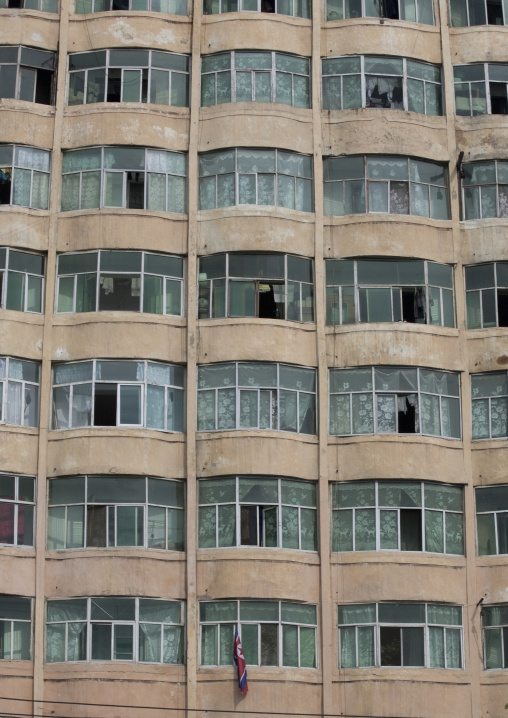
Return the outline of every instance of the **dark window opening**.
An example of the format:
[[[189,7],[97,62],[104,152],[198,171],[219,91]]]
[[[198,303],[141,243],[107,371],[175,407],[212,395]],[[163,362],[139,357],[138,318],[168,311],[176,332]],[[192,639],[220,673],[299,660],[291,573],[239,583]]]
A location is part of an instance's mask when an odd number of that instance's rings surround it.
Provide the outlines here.
[[[381,5],[381,16],[390,19],[399,19],[399,11],[398,0],[382,0]]]
[[[502,4],[501,0],[487,0],[487,20],[488,24],[499,25],[503,25],[503,19]]]
[[[262,0],[261,5],[261,12],[268,13],[275,13],[275,0]]]
[[[508,327],[508,289],[498,289],[497,293],[498,309],[498,323],[499,327]]]
[[[266,284],[259,283],[258,288],[258,318],[269,318],[284,319],[284,302],[282,301],[277,302],[275,296],[274,285],[279,289],[278,293],[280,298],[280,292],[284,290],[282,285]]]
[[[0,167],[0,204],[10,204],[11,190],[11,186],[12,168]]]
[[[277,508],[273,506],[268,507],[262,506],[241,506],[240,513],[240,521],[241,545],[277,547]]]
[[[144,174],[139,172],[127,172],[127,208],[134,209],[144,209]]]
[[[411,394],[409,395],[397,395],[397,402],[398,424],[398,433],[417,433],[419,429],[418,426],[417,403],[417,398],[415,394]]]
[[[278,645],[278,624],[260,624],[261,634],[261,659],[260,664],[263,666],[279,666]]]
[[[23,0],[8,0],[8,8],[22,8],[23,6]]]
[[[87,506],[87,547],[106,547],[106,518],[107,506]]]
[[[112,10],[129,10],[129,0],[113,0],[112,6]]]
[[[115,69],[113,68],[108,70],[107,97],[107,102],[121,102],[121,69]]]
[[[383,627],[380,628],[380,644],[381,666],[401,666],[402,662],[401,639],[401,629],[396,627]]]
[[[117,384],[99,384],[95,386],[94,407],[94,426],[117,426],[117,394],[118,388]]]
[[[418,509],[400,509],[400,516],[401,551],[422,551],[422,512]]]
[[[100,279],[99,306],[99,311],[140,311],[140,293],[141,280],[139,276],[135,277],[130,276],[108,275],[101,274]]]
[[[508,108],[507,87],[506,83],[491,82],[490,85],[491,109],[491,114],[508,114]]]
[[[43,104],[51,104],[52,98],[52,92],[53,72],[47,70],[39,69],[37,71],[37,75],[35,95],[35,102]]]
[[[402,315],[403,321],[410,323],[426,323],[425,300],[425,290],[422,288],[421,287],[402,288]]]

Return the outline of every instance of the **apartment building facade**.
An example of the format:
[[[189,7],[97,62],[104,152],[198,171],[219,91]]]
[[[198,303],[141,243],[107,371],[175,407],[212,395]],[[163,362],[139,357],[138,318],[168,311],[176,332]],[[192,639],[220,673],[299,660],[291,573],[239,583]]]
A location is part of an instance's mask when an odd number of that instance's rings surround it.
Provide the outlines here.
[[[0,715],[110,716],[301,715],[449,718],[506,715],[508,656],[508,477],[505,467],[508,445],[508,69],[506,4],[477,0],[164,0],[0,0],[0,706]],[[233,664],[234,628],[238,629],[247,661],[249,692],[241,697]]]

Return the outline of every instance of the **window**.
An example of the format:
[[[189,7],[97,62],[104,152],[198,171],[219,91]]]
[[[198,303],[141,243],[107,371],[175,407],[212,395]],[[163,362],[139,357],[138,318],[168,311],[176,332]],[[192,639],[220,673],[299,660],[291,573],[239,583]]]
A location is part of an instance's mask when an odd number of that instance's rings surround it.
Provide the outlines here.
[[[184,663],[184,604],[179,601],[169,601],[147,598],[128,598],[111,596],[47,601],[46,662],[103,661],[124,661],[154,663],[179,664]]]
[[[475,489],[476,501],[476,508],[478,555],[499,555],[508,554],[508,485],[494,485],[496,486],[480,487]]]
[[[76,0],[75,11],[78,14],[84,14],[96,12],[115,11],[161,12],[165,14],[182,15],[187,15],[187,0]]]
[[[8,9],[16,8],[36,10],[47,12],[58,13],[58,0],[0,0],[0,9],[5,8],[10,8]]]
[[[30,598],[2,595],[0,599],[0,659],[7,660],[31,660],[31,617],[32,611]]]
[[[280,478],[241,476],[199,480],[199,548],[247,547],[267,547],[317,551],[316,483],[311,482]]]
[[[48,209],[49,203],[50,159],[51,153],[48,151],[29,147],[13,145],[0,145],[0,205],[15,205],[38,209]]]
[[[200,319],[226,317],[253,317],[308,322],[314,322],[314,312],[313,261],[306,258],[280,254],[222,254],[199,258],[199,290],[198,315]]]
[[[374,17],[418,22],[423,24],[434,25],[433,4],[432,0],[327,0],[327,20],[339,20],[363,17]]]
[[[459,439],[461,436],[459,374],[420,368],[388,366],[347,369],[330,369],[330,434],[335,436],[369,434],[419,434]]]
[[[499,669],[503,669],[508,668],[508,607],[505,605],[497,606],[482,606],[481,612],[483,629],[484,647],[484,665],[486,670]]]
[[[62,196],[61,205],[62,211],[99,208],[117,208],[140,209],[172,213],[186,213],[186,185],[187,159],[185,154],[167,151],[128,147],[96,147],[94,148],[63,152]]]
[[[508,381],[506,372],[492,372],[484,374],[476,374],[471,376],[472,405],[472,439],[485,439],[504,438],[508,437]]]
[[[450,0],[450,15],[452,27],[458,27],[472,25],[504,25],[507,11],[503,4],[502,0]]]
[[[242,647],[247,665],[262,666],[281,666],[305,668],[315,668],[317,664],[316,651],[316,631],[317,625],[316,606],[308,604],[273,601],[234,601],[200,602],[201,646],[201,666],[233,665],[233,655],[234,631],[236,626],[242,642]]]
[[[484,63],[458,66],[454,66],[455,93],[456,115],[473,116],[481,114],[508,114],[508,99],[507,95],[508,79],[508,65]]]
[[[503,218],[508,218],[508,161],[492,161],[469,163],[463,165],[464,176],[462,182],[464,220],[494,218],[498,217]]]
[[[362,107],[407,110],[429,115],[443,115],[442,101],[441,70],[440,66],[394,57],[348,56],[322,59],[323,110],[339,110]]]
[[[5,357],[0,357],[0,423],[29,427],[37,427],[39,420],[39,399],[40,365],[34,362]]]
[[[305,18],[310,18],[311,14],[311,3],[307,0],[204,0],[203,11],[205,15],[242,11],[251,11],[265,13],[275,13],[290,16]]]
[[[0,474],[0,544],[12,546],[34,546],[34,522],[35,500],[35,479],[31,477],[19,476],[8,474]]]
[[[324,215],[340,216],[361,213],[385,213],[422,216],[437,219],[449,219],[448,176],[446,168],[440,164],[409,158],[382,156],[349,156],[324,158]]]
[[[55,68],[55,53],[43,51],[27,47],[7,46],[0,46],[0,98],[11,98],[44,104],[52,104],[53,77]]]
[[[249,429],[258,429],[296,432],[306,434],[316,434],[316,369],[273,363],[240,363],[207,364],[198,368],[197,431],[221,431]]]
[[[326,260],[326,324],[331,325],[342,325],[363,322],[402,322],[454,327],[453,286],[452,267],[423,260],[407,260],[360,259],[356,260]]]
[[[184,482],[146,477],[124,476],[76,476],[49,480],[48,523],[48,549],[140,547],[184,551]]]
[[[235,102],[275,102],[297,107],[310,108],[311,104],[310,92],[309,59],[281,53],[273,52],[235,51],[202,57],[201,82],[201,106],[207,106]]]
[[[271,205],[309,212],[313,212],[313,187],[312,160],[310,156],[297,154],[279,150],[259,150],[242,148],[207,153],[200,156],[199,205],[200,209],[209,209],[237,205]]]
[[[508,263],[502,262],[488,264],[476,265],[465,268],[466,301],[467,319],[467,328],[472,329],[508,326]]]
[[[129,102],[188,107],[189,101],[189,56],[172,53],[137,49],[112,49],[85,53],[69,54],[69,84],[68,105],[77,105],[104,102]]]
[[[332,550],[337,552],[386,550],[397,551],[420,551],[464,555],[463,488],[428,482],[404,481],[370,481],[332,483]]]
[[[103,426],[143,427],[165,431],[184,431],[184,395],[185,369],[179,365],[141,361],[93,360],[55,365],[53,372],[53,429],[66,429],[93,426]]]
[[[129,311],[181,316],[183,307],[183,260],[179,257],[142,252],[112,251],[93,252],[59,255],[58,262],[57,312],[120,311]]]
[[[41,313],[43,305],[44,271],[44,259],[41,255],[24,252],[8,248],[0,248],[0,306],[4,309],[26,312]]]
[[[341,668],[382,667],[417,667],[459,669],[463,668],[462,629],[462,607],[440,604],[410,603],[371,603],[343,605],[338,605],[339,642],[339,663]]]

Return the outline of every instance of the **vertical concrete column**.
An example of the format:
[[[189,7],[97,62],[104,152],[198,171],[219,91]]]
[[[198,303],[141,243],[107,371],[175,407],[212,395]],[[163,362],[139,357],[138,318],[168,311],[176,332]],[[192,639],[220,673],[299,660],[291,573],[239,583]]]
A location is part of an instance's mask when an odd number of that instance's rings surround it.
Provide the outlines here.
[[[47,459],[48,437],[51,419],[51,378],[52,334],[56,263],[56,251],[61,188],[61,149],[63,118],[65,102],[67,55],[70,0],[60,0],[60,16],[55,114],[51,167],[51,183],[49,209],[50,213],[47,252],[42,363],[40,390],[40,421],[38,455],[36,521],[36,568],[33,642],[34,677],[33,700],[34,716],[42,716],[44,712],[44,667],[45,645],[45,573],[47,497]]]
[[[325,290],[323,236],[323,175],[321,109],[321,36],[323,17],[323,9],[319,0],[312,0],[312,54],[311,63],[313,123],[314,184],[315,202],[315,249],[316,335],[318,366],[318,412],[319,422],[318,429],[319,449],[318,486],[320,577],[320,665],[322,677],[322,710],[324,714],[333,714],[332,698],[333,638],[335,634],[333,626],[333,607],[331,597],[330,558],[330,520],[328,466],[328,424],[326,419],[328,403],[328,375],[326,349],[325,320]]]
[[[187,566],[187,706],[189,718],[195,715],[194,711],[197,706],[197,682],[199,633],[197,597],[196,593],[197,575],[197,490],[196,463],[196,399],[197,373],[196,364],[198,340],[197,315],[197,248],[198,226],[198,155],[200,96],[200,71],[201,27],[202,7],[201,0],[194,0],[193,9],[190,108],[189,142],[188,149],[188,219],[187,304],[187,405],[186,420],[187,456],[186,465],[187,487],[187,534],[186,538]]]
[[[457,162],[461,147],[457,147],[455,131],[455,102],[453,69],[450,42],[448,4],[445,0],[438,0],[443,73],[443,86],[446,112],[449,161],[449,172],[453,250],[455,262],[454,282],[456,302],[456,320],[459,333],[459,344],[462,369],[461,377],[462,427],[463,444],[465,543],[466,567],[466,594],[463,613],[464,637],[464,659],[466,678],[470,683],[471,716],[481,716],[481,703],[479,678],[481,669],[481,637],[480,614],[477,605],[479,598],[476,585],[476,540],[474,490],[472,473],[471,440],[471,404],[468,348],[465,318],[465,292],[460,237],[461,185]]]

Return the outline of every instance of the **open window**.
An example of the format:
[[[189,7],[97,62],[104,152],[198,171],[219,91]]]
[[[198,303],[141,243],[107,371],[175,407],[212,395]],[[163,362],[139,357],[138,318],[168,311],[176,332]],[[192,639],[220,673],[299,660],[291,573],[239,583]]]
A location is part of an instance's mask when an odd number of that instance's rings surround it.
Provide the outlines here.
[[[264,547],[277,547],[278,523],[278,511],[276,506],[262,506],[242,505],[240,508],[240,519],[241,545]]]

